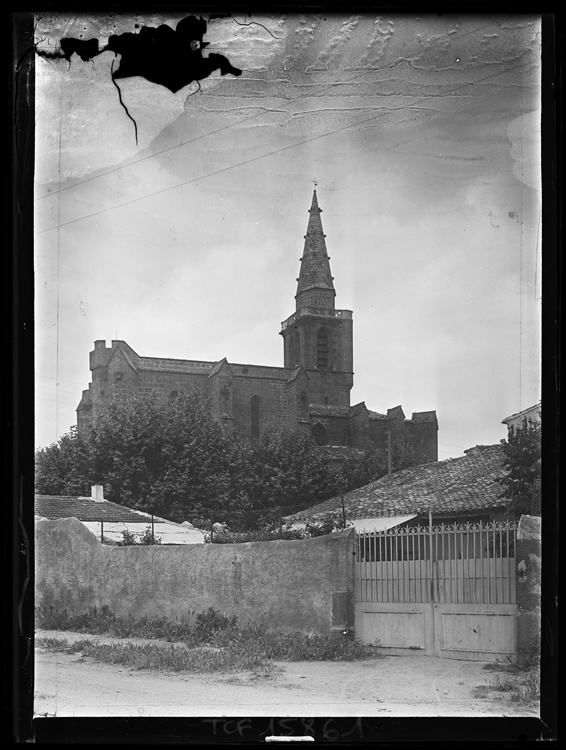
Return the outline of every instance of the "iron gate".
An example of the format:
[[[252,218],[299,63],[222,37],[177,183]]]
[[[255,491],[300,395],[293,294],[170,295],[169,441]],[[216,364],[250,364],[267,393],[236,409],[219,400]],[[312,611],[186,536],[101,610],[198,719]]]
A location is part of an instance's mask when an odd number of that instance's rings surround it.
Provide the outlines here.
[[[391,654],[416,653],[454,658],[488,661],[515,654],[516,606],[515,521],[485,523],[406,527],[357,533],[355,543],[356,595],[356,632],[361,639]]]

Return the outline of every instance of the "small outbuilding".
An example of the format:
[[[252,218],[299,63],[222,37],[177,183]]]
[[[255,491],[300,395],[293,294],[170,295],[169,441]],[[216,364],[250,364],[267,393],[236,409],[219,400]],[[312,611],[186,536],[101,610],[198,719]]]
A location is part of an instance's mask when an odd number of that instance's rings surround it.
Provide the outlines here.
[[[105,544],[118,544],[122,542],[124,531],[138,540],[149,532],[161,545],[204,544],[205,532],[193,526],[188,522],[178,523],[112,502],[103,498],[103,485],[93,485],[90,497],[35,495],[35,516],[52,520],[75,517]]]

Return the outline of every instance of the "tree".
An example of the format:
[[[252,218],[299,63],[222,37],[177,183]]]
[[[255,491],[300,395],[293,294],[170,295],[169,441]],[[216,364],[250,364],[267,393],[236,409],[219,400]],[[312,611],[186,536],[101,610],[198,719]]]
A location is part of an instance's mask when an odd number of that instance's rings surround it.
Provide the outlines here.
[[[73,430],[47,449],[38,451],[36,455],[36,492],[49,494],[87,494],[92,483],[104,484],[106,498],[130,507],[152,512],[180,521],[204,508],[221,507],[228,502],[230,443],[219,420],[212,416],[208,402],[195,393],[180,393],[176,400],[164,401],[155,394],[133,398],[126,402],[111,402],[103,407],[93,424],[80,434]]]
[[[370,442],[366,448],[361,458],[347,458],[342,467],[339,477],[341,492],[347,492],[365,486],[385,476],[388,471],[388,462],[387,451]],[[392,452],[392,471],[398,471],[415,465],[414,452],[410,444],[403,448],[394,444]]]
[[[36,491],[45,494],[86,495],[92,484],[103,484],[107,500],[179,521],[189,520],[198,526],[209,525],[210,521],[225,521],[233,532],[279,526],[279,508],[288,514],[376,480],[388,471],[385,453],[370,446],[361,460],[347,462],[342,471],[335,471],[326,453],[320,450],[310,435],[302,431],[266,428],[258,439],[247,440],[226,433],[222,421],[212,415],[209,402],[196,392],[182,393],[174,400],[164,400],[154,393],[104,405],[91,425],[79,433],[74,429],[54,444],[36,453]],[[393,453],[393,468],[400,468],[410,460],[410,452]]]
[[[335,478],[326,456],[320,452],[310,436],[301,432],[266,429],[258,440],[244,440],[226,433],[221,421],[212,415],[209,403],[197,392],[180,394],[175,400],[165,401],[156,394],[134,397],[126,402],[110,402],[100,410],[95,421],[81,433],[74,429],[55,444],[36,453],[36,492],[48,494],[89,494],[91,484],[103,484],[106,498],[132,508],[154,513],[178,521],[190,520],[198,526],[236,511],[287,508],[298,505],[305,507],[331,497],[336,491]],[[257,513],[253,517],[258,527],[272,519],[264,519]],[[249,519],[242,518],[240,522],[249,527]]]
[[[69,433],[63,436],[56,442],[47,447],[37,450],[35,458],[35,478],[36,492],[42,494],[76,496],[90,494],[90,486],[88,476],[88,452],[85,443],[74,426]]]
[[[268,427],[262,431],[259,439],[239,443],[235,449],[231,487],[232,505],[249,509],[268,508],[287,508],[299,505],[306,507],[331,497],[336,490],[336,480],[327,456],[319,450],[311,436],[301,431],[283,430]]]
[[[500,496],[508,499],[507,512],[516,514],[541,515],[541,422],[524,418],[521,426],[510,428],[507,440],[501,440],[504,454],[504,465],[507,471],[505,476],[499,480],[504,489]]]

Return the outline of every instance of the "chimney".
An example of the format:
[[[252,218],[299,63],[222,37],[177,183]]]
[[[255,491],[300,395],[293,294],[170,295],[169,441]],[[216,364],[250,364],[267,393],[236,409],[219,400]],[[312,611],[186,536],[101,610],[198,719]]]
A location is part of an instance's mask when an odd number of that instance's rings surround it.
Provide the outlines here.
[[[97,484],[91,486],[91,499],[96,502],[104,502],[105,500],[103,495],[104,489],[103,485]]]

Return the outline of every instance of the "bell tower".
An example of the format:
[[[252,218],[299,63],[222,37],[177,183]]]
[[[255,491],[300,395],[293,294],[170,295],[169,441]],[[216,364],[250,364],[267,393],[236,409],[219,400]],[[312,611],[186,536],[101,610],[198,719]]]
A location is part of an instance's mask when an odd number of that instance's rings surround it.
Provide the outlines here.
[[[307,372],[310,384],[308,397],[310,404],[350,407],[350,393],[353,383],[353,346],[352,311],[335,309],[335,292],[321,219],[316,190],[313,194],[297,286],[295,313],[282,323],[281,334],[284,340],[284,368],[293,369],[301,365]]]

